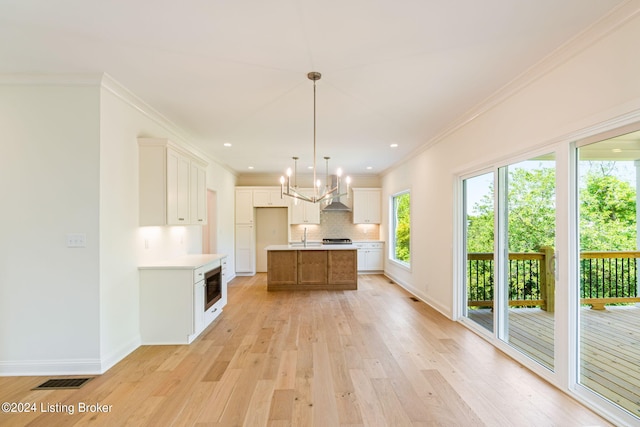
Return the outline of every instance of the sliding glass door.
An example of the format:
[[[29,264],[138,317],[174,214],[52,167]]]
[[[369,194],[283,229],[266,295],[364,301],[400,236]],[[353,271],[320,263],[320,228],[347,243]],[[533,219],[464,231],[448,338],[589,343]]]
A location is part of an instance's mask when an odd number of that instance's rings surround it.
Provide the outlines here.
[[[465,316],[511,346],[552,371],[554,363],[555,229],[555,161],[553,153],[495,169],[494,171],[463,180],[464,230],[465,244]]]
[[[464,315],[482,327],[490,331],[494,331],[494,294],[495,272],[494,252],[495,232],[494,224],[495,220],[494,205],[494,172],[484,174],[463,180],[464,229],[465,243],[465,302]]]
[[[503,321],[498,334],[499,338],[537,362],[552,370],[554,366],[555,252],[555,190],[556,184],[554,155],[550,154],[500,168],[501,186],[499,202],[504,208],[500,210],[501,214],[502,233],[501,246],[508,248],[502,261],[503,274],[499,276],[503,278]]]
[[[607,139],[594,137],[559,148],[555,153],[533,156],[525,161],[507,162],[462,179],[462,243],[461,292],[465,295],[460,306],[465,322],[527,366],[595,408],[604,411],[622,425],[634,425],[640,422],[640,284],[640,132],[636,126],[634,132]]]
[[[638,285],[639,267],[637,204],[640,182],[637,171],[640,166],[640,131],[578,148],[578,180],[579,282],[577,299],[579,299],[578,318],[578,383],[605,398],[637,417],[640,417],[640,314]]]

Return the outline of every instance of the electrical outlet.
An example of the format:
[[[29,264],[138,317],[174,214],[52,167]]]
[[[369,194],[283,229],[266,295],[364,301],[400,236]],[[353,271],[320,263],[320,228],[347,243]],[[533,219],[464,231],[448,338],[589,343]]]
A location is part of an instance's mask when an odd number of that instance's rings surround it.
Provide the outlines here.
[[[67,236],[67,247],[70,248],[85,248],[86,246],[86,234],[84,233],[68,233]]]

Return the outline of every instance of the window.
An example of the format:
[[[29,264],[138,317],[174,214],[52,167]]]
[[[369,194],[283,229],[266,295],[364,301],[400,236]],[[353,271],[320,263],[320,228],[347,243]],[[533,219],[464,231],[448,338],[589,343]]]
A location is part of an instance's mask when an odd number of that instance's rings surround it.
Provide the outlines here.
[[[393,207],[392,218],[393,221],[392,226],[392,259],[408,266],[410,265],[410,191],[406,191],[392,195],[392,209]]]

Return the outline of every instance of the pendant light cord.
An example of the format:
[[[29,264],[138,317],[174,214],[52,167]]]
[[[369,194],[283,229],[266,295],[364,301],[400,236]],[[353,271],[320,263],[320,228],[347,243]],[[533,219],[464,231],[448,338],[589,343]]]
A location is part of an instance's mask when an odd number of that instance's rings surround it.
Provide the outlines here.
[[[316,140],[316,80],[313,80],[313,139],[314,146],[313,155],[313,167],[314,177],[313,179],[314,193],[317,198],[318,194],[318,187],[316,181]]]

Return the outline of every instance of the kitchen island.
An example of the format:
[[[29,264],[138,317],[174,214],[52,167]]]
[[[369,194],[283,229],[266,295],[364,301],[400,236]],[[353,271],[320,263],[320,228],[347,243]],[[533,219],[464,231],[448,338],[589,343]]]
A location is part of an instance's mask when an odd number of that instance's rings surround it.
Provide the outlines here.
[[[357,246],[350,244],[327,245],[311,244],[305,246],[301,244],[293,245],[271,245],[266,247],[267,253],[267,291],[290,290],[357,290]]]

